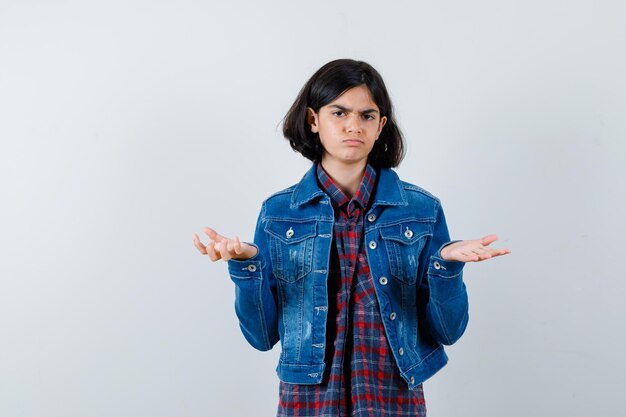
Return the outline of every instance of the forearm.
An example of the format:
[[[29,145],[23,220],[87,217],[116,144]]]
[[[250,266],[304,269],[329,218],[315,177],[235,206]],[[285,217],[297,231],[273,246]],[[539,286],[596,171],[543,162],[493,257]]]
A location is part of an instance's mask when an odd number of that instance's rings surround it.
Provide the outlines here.
[[[438,342],[448,345],[455,343],[465,331],[469,317],[468,298],[465,285],[462,278],[463,262],[447,261],[438,256],[431,256],[426,278],[429,286],[429,297],[425,312],[427,324],[431,334]]]
[[[235,309],[243,334],[251,345],[261,351],[269,350],[279,339],[277,321],[277,311],[275,297],[265,263],[260,255],[247,260],[230,260],[228,264],[229,272],[232,280],[235,284],[236,295],[235,302]]]

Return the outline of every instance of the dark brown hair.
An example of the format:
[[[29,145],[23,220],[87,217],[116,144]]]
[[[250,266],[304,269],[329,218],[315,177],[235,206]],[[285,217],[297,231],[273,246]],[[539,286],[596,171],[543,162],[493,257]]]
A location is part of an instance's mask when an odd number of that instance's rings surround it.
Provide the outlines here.
[[[380,117],[386,116],[387,120],[369,155],[369,162],[376,168],[382,167],[389,168],[398,166],[404,157],[405,147],[402,134],[393,116],[393,107],[381,75],[372,66],[365,62],[348,59],[339,59],[330,62],[321,67],[306,83],[284,118],[283,133],[293,149],[312,161],[317,162],[322,160],[323,148],[318,134],[311,131],[307,118],[307,107],[311,107],[316,113],[322,107],[330,103],[348,89],[361,85],[367,86],[373,99],[380,111]]]

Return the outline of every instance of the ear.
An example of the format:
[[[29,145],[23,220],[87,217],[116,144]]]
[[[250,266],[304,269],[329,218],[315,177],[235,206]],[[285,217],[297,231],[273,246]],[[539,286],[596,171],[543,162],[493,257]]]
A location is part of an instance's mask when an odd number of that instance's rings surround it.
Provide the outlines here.
[[[318,115],[311,107],[307,107],[307,123],[309,124],[310,128],[313,133],[318,133],[319,131],[319,126]]]
[[[378,137],[382,131],[383,128],[386,123],[387,119],[387,117],[385,116],[381,118],[379,124],[378,131],[376,139],[377,141]]]

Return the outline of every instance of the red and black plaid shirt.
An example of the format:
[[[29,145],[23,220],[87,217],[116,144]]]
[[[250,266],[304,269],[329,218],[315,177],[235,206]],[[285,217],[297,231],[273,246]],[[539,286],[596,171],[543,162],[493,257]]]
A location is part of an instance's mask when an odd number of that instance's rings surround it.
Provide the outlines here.
[[[323,381],[318,385],[299,385],[280,382],[279,395],[278,417],[340,417],[355,416],[359,417],[400,416],[422,417],[426,415],[425,403],[421,384],[416,390],[409,390],[406,382],[402,379],[387,342],[363,242],[365,213],[376,182],[376,171],[368,164],[356,194],[350,200],[318,164],[317,169],[318,180],[322,188],[331,198],[335,211],[334,240],[328,281],[329,303],[326,356],[327,366]]]

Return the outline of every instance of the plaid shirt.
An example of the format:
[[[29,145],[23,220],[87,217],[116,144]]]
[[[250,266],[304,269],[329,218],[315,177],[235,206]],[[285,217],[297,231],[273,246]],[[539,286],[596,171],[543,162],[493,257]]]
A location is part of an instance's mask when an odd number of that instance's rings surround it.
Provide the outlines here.
[[[365,212],[376,181],[376,171],[368,164],[356,194],[350,200],[318,164],[317,169],[318,180],[323,190],[330,196],[335,210],[334,239],[335,244],[331,254],[328,288],[329,300],[326,353],[327,366],[323,381],[318,385],[299,385],[280,382],[279,395],[278,417],[353,417],[401,416],[422,417],[426,415],[425,403],[421,384],[416,390],[409,390],[406,382],[402,379],[387,342],[363,242]]]

